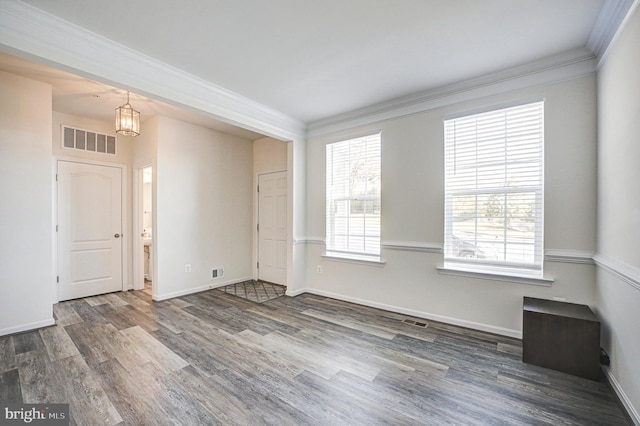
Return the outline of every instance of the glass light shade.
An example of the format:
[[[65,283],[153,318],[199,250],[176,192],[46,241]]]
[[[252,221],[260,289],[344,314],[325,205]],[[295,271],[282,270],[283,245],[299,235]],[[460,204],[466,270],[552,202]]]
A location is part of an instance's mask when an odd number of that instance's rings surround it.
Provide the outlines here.
[[[116,133],[117,133],[129,136],[138,136],[140,129],[140,113],[132,108],[128,101],[125,105],[116,108]]]

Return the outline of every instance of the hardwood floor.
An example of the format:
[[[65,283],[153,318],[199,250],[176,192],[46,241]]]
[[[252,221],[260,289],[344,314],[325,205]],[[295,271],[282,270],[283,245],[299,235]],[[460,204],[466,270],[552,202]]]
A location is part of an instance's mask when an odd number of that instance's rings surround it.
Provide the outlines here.
[[[214,290],[156,303],[151,301],[149,292],[141,291],[110,294],[60,303],[55,306],[56,326],[16,335],[0,337],[0,401],[23,403],[70,403],[71,424],[92,425],[218,424],[231,425],[344,425],[410,424],[431,425],[629,425],[605,381],[592,381],[522,363],[520,341],[311,295],[279,298],[259,304]]]

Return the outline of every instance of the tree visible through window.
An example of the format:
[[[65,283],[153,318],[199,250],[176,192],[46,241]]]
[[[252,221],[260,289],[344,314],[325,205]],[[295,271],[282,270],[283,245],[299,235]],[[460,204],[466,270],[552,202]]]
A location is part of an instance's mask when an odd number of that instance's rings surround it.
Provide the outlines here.
[[[380,133],[329,144],[326,147],[326,236],[327,253],[340,255],[351,254],[378,257],[380,253],[380,220],[381,206],[380,202],[381,178],[381,138]]]
[[[445,266],[493,272],[511,273],[542,276],[543,250],[543,184],[544,102],[536,102],[528,104],[445,120]]]

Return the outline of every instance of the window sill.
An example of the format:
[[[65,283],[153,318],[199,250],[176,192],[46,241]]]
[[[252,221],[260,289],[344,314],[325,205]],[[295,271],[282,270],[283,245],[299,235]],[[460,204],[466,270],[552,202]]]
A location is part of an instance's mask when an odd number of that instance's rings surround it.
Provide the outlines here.
[[[327,260],[334,261],[352,263],[360,264],[364,264],[374,266],[384,266],[386,263],[386,261],[378,257],[365,256],[354,254],[327,252],[321,256]]]
[[[449,275],[480,279],[531,285],[543,286],[550,287],[553,283],[555,279],[542,277],[534,277],[523,275],[512,275],[493,273],[483,271],[459,269],[441,266],[443,267],[437,267],[438,273],[445,275]]]

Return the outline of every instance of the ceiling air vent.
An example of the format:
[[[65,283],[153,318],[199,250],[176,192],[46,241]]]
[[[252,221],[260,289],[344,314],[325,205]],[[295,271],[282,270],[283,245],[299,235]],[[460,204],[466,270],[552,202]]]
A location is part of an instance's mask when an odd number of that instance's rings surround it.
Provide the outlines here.
[[[116,155],[116,137],[113,135],[109,135],[97,132],[66,126],[62,126],[62,146],[65,148],[75,149],[105,154]]]

